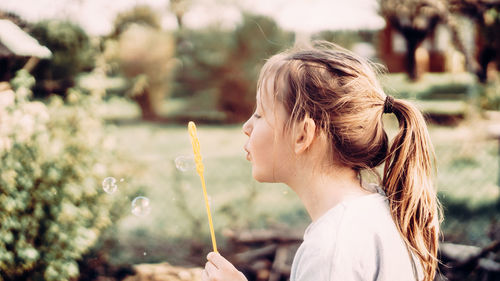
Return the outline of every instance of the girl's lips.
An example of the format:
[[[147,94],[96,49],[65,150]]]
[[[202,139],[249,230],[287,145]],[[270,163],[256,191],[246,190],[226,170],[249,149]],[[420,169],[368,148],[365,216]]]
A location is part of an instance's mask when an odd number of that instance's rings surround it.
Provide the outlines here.
[[[245,146],[244,149],[246,153],[246,159],[249,161],[251,161],[250,153]]]

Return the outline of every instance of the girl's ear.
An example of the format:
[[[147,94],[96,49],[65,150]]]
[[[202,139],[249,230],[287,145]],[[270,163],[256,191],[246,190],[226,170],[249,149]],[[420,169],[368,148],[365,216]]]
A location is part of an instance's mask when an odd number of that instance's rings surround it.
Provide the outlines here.
[[[296,154],[300,154],[306,151],[311,145],[316,136],[316,126],[314,120],[308,116],[306,116],[303,121],[298,123],[295,128],[294,150]]]

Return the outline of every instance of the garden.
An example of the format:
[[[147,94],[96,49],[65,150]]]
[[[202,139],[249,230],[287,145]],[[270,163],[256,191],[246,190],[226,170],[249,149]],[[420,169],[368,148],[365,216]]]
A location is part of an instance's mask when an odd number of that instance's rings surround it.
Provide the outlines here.
[[[138,6],[117,16],[112,34],[93,38],[75,24],[59,20],[47,20],[29,25],[13,14],[0,12],[0,18],[11,20],[52,52],[49,58],[39,58],[33,66],[30,57],[14,55],[1,58],[0,87],[0,280],[197,280],[212,246],[200,178],[196,172],[187,125],[189,120],[196,122],[203,160],[205,177],[219,251],[243,269],[249,280],[288,280],[290,260],[310,219],[295,193],[285,185],[260,183],[254,180],[243,147],[248,137],[242,132],[242,124],[254,111],[257,74],[266,58],[295,44],[296,35],[282,29],[269,17],[244,12],[240,24],[230,31],[214,26],[196,29],[163,30],[155,11],[147,6]],[[439,280],[497,280],[500,274],[500,77],[494,63],[484,81],[472,71],[422,72],[416,80],[412,72],[382,72],[379,78],[387,94],[413,101],[425,114],[436,155],[436,184],[443,209],[441,263]],[[331,31],[311,35],[312,39],[331,40],[349,49],[361,42],[377,45],[382,38],[372,31]],[[392,138],[399,127],[394,116],[384,116],[385,129]],[[494,24],[500,24],[500,6],[494,6],[495,15]],[[252,261],[245,268],[243,261]]]

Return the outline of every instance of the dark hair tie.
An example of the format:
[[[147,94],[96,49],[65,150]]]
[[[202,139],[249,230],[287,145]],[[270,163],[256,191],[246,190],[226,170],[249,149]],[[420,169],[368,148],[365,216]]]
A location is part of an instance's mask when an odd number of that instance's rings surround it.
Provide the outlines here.
[[[393,108],[394,98],[391,96],[387,95],[384,104],[384,113],[393,113]]]

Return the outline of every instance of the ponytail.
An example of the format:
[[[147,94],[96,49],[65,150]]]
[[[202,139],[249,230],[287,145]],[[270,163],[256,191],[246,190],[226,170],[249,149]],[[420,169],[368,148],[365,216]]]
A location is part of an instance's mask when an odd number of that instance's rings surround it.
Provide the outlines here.
[[[439,204],[433,184],[434,170],[433,166],[435,159],[433,148],[423,116],[417,108],[406,101],[393,99],[391,103],[393,112],[398,119],[400,131],[396,136],[388,152],[385,164],[383,178],[383,185],[386,193],[393,218],[409,250],[416,255],[422,266],[424,273],[424,281],[430,281],[434,280],[438,261],[437,256],[438,245],[439,225],[441,215]]]

